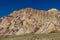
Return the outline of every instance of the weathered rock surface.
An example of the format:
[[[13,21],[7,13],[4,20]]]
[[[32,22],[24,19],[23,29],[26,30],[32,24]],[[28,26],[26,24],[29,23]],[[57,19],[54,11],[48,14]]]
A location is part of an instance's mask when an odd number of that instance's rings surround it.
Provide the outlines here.
[[[60,32],[60,11],[57,10],[53,8],[53,9],[47,11],[41,10],[36,10],[31,8],[28,8],[20,10],[16,11],[13,11],[9,16],[5,16],[0,19],[0,35],[20,35],[32,33],[38,34],[43,33],[56,33]]]

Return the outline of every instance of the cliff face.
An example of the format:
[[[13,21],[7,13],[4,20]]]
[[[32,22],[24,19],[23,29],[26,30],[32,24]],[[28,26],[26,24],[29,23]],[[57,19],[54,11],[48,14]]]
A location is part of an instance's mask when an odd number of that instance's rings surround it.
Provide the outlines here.
[[[16,11],[13,11],[9,16],[5,16],[0,19],[0,35],[19,35],[33,33],[37,34],[44,33],[56,33],[60,32],[60,11],[56,10],[57,9],[52,9],[47,11],[41,10],[36,10],[31,8],[28,8],[20,10]]]

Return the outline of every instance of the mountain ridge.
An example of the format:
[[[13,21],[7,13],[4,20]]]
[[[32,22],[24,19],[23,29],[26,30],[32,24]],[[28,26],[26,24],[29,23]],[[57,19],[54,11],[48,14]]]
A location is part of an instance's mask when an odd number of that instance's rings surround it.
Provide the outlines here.
[[[24,8],[26,9],[22,9],[20,10],[14,11],[10,14],[7,16],[2,17],[0,20],[0,35],[20,35],[34,33],[34,34],[47,33],[56,33],[60,32],[60,27],[59,29],[60,25],[59,26],[60,22],[60,18],[59,14],[60,16],[60,11],[56,10],[58,9],[53,8],[47,11],[42,10],[38,10],[30,8]]]

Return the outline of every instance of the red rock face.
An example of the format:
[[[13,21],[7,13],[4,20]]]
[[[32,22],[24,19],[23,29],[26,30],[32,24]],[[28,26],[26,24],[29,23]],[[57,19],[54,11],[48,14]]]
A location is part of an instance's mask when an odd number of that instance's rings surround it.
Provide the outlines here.
[[[60,28],[59,28],[60,26],[59,24],[60,24],[60,17],[59,16],[60,15],[60,12],[55,9],[52,9],[48,11],[44,11],[44,10],[36,10],[36,9],[32,9],[32,8],[26,8],[26,9],[18,10],[18,11],[15,11],[10,14],[9,16],[5,16],[2,19],[0,19],[0,34],[2,34],[2,35],[13,35],[14,34],[14,35],[22,35],[22,34],[27,34],[27,33],[35,33],[35,34],[40,34],[40,33],[55,33],[55,31],[57,31],[60,32]],[[55,30],[55,31],[54,30]]]
[[[0,19],[0,24],[2,21],[2,19]]]

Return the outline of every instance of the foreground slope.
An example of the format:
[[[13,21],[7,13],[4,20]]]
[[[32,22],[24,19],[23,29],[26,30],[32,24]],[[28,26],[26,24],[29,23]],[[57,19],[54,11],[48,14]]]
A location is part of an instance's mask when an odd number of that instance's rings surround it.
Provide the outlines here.
[[[0,40],[60,40],[60,33],[54,33],[52,34],[29,34],[25,35],[13,36],[4,36],[0,37]]]

